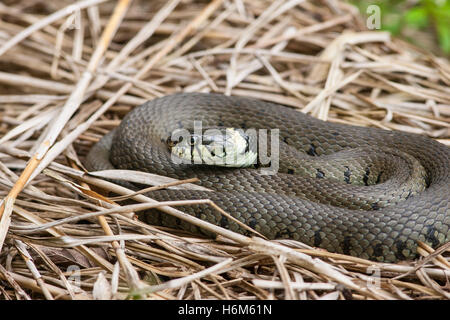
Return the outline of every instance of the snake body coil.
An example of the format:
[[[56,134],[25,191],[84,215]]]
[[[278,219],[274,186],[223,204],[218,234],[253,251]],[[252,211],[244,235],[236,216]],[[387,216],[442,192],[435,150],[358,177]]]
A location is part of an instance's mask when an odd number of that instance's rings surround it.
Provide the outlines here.
[[[181,199],[210,199],[234,217],[271,239],[289,238],[332,251],[380,261],[393,261],[414,258],[418,240],[428,243],[435,248],[450,240],[450,148],[421,135],[323,122],[283,106],[248,98],[226,96],[218,94],[184,93],[155,99],[135,108],[124,118],[119,127],[103,138],[91,150],[86,159],[86,165],[91,171],[115,168],[140,170],[180,179],[198,177],[201,185],[214,191],[166,190],[152,192],[149,196],[159,201]],[[200,165],[177,164],[172,161],[166,142],[176,128],[192,128],[193,120],[202,122],[203,127],[221,127],[267,129],[279,129],[279,140],[288,149],[295,149],[286,160],[280,159],[280,171],[273,175],[262,175],[257,168],[229,168]],[[186,212],[237,232],[246,233],[239,225],[225,218],[209,206],[192,205],[181,208]],[[145,215],[148,222],[172,226],[198,232],[196,227],[162,213],[153,212]],[[291,160],[296,151],[299,158]]]

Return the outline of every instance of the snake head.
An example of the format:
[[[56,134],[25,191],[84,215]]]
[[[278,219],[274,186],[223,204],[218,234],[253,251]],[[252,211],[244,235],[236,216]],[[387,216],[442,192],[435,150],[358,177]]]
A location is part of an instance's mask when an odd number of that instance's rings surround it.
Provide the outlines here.
[[[168,139],[168,146],[172,155],[180,159],[185,163],[213,165],[227,167],[247,167],[253,165],[257,159],[257,153],[252,151],[249,147],[249,138],[242,130],[233,128],[211,128],[206,130],[202,134],[187,132],[184,130],[178,131],[173,133],[171,138]]]

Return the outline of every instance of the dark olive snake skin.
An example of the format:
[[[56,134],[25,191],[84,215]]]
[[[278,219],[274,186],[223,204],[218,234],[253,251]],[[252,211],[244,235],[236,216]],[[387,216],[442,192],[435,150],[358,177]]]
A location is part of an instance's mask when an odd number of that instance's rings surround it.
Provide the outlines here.
[[[332,251],[379,261],[392,262],[416,257],[417,239],[435,248],[450,240],[450,148],[423,136],[408,133],[330,123],[318,120],[287,107],[249,98],[224,96],[219,94],[182,93],[155,99],[135,108],[124,118],[119,127],[100,140],[91,150],[86,159],[86,166],[90,171],[114,168],[140,170],[180,179],[198,177],[201,185],[215,191],[165,190],[152,192],[148,195],[157,200],[210,199],[233,216],[270,239],[289,238]],[[279,173],[263,176],[258,168],[224,168],[202,165],[174,164],[166,142],[175,128],[192,128],[194,120],[202,122],[203,127],[223,126],[237,128],[280,129],[281,156]],[[243,234],[249,233],[205,204],[182,207],[185,212]],[[154,211],[144,214],[148,222],[199,232],[196,227],[165,214]]]

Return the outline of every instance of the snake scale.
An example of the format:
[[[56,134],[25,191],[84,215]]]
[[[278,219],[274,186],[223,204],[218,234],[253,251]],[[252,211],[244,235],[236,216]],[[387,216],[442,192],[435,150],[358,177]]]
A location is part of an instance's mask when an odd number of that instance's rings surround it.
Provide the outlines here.
[[[213,191],[175,190],[161,190],[152,192],[148,195],[157,200],[210,199],[234,217],[270,239],[289,238],[331,251],[378,261],[392,262],[417,257],[417,240],[425,242],[435,248],[450,240],[450,148],[427,137],[415,134],[325,122],[284,106],[249,98],[200,93],[179,93],[152,100],[135,108],[127,114],[119,126],[101,139],[90,151],[86,159],[86,167],[90,170],[101,170],[114,168],[140,170],[179,179],[200,178],[199,184]],[[166,141],[175,129],[192,127],[194,121],[201,121],[204,127],[221,127],[267,129],[279,129],[279,140],[282,145],[280,155],[289,154],[285,159],[281,158],[278,172],[271,175],[262,174],[258,168],[230,168],[202,165],[173,163]],[[207,205],[193,205],[181,207],[186,212],[213,223],[244,234],[248,232]],[[147,222],[198,232],[197,227],[163,213],[153,212],[145,214]],[[299,156],[294,161],[292,154]]]

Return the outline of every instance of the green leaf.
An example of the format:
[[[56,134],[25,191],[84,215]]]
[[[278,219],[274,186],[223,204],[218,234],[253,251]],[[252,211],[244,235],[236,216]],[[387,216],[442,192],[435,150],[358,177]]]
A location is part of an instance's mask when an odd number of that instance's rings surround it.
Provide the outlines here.
[[[439,24],[437,28],[437,31],[440,45],[442,49],[445,53],[450,53],[450,31],[447,24]]]
[[[417,7],[411,9],[406,13],[405,18],[405,22],[409,25],[413,26],[417,28],[423,28],[427,26],[428,24],[428,19],[427,10],[423,7]]]

